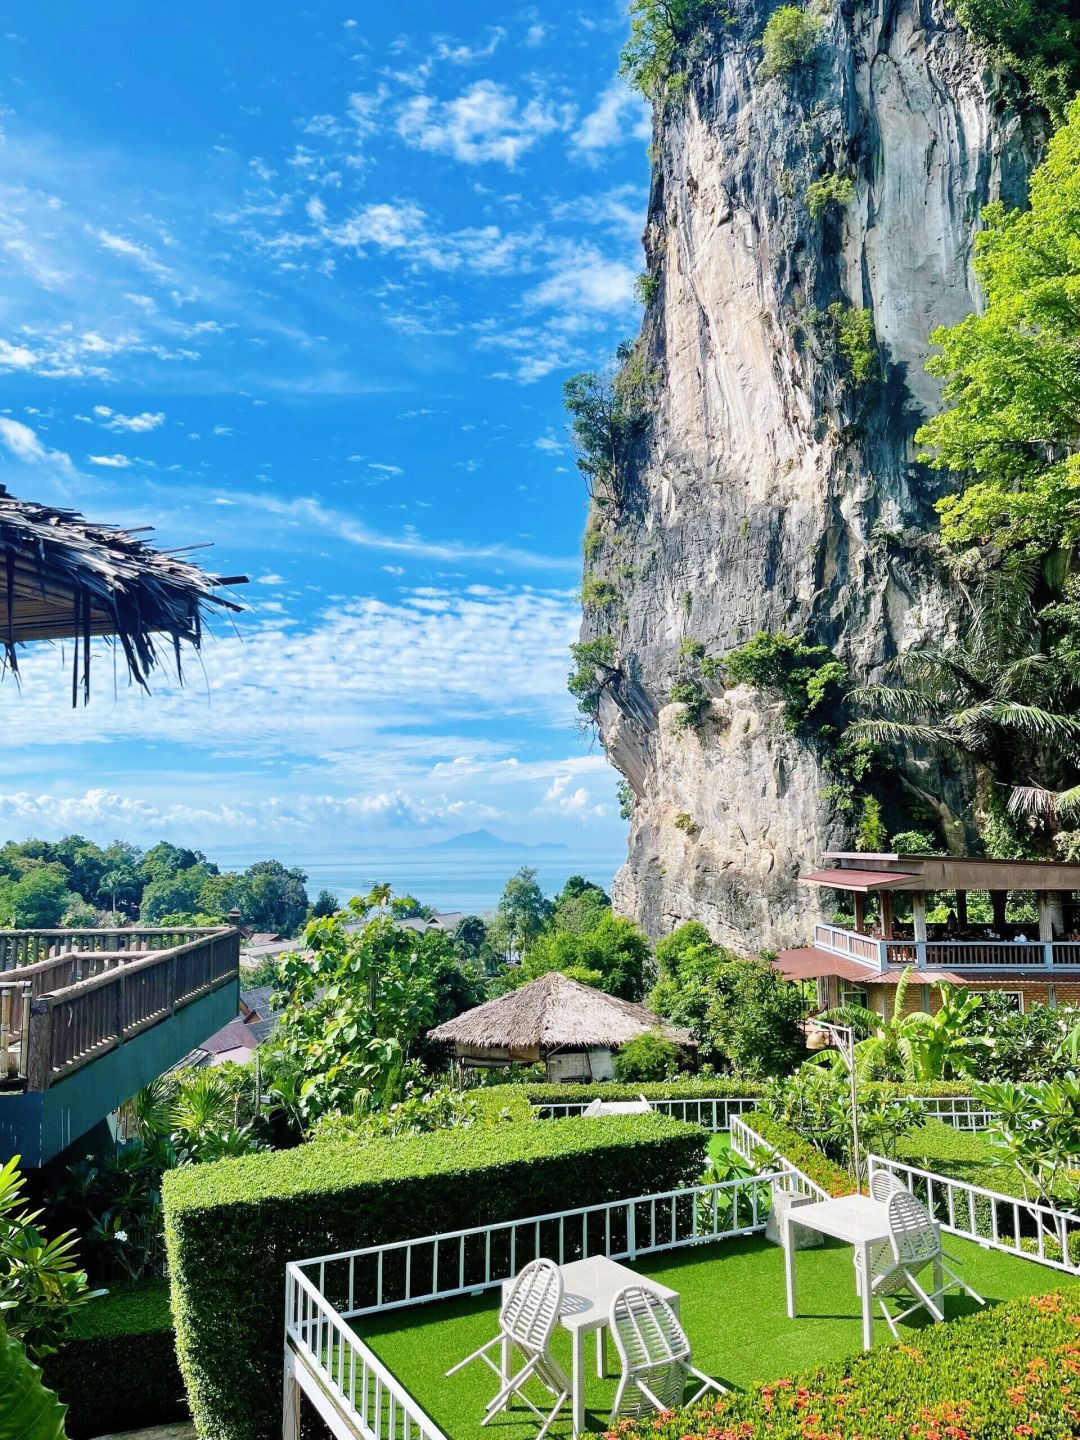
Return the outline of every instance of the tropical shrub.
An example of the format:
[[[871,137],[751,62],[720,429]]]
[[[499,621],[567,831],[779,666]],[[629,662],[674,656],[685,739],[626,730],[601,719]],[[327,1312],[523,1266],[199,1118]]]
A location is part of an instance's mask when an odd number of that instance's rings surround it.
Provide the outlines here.
[[[43,1378],[67,1406],[65,1425],[69,1440],[81,1440],[185,1420],[188,1414],[185,1392],[176,1357],[175,1338],[166,1282],[158,1281],[140,1287],[115,1290],[78,1314],[74,1327],[61,1347],[43,1362]]]
[[[786,723],[791,730],[799,729],[821,705],[839,700],[839,689],[848,679],[847,667],[824,645],[808,644],[803,637],[761,631],[743,645],[729,652],[722,661],[726,684],[743,685],[774,692],[782,701]]]
[[[602,695],[618,676],[619,666],[614,638],[607,634],[593,639],[572,644],[570,650],[574,668],[568,678],[568,690],[577,702],[578,711],[593,723],[597,719]]]
[[[650,397],[659,376],[646,366],[640,343],[626,341],[616,351],[617,368],[603,373],[584,372],[571,376],[563,385],[563,404],[571,418],[570,431],[575,450],[577,466],[584,479],[591,501],[600,506],[610,506],[618,510],[626,498],[626,459],[632,445],[647,429],[650,417]]]
[[[565,1209],[692,1184],[702,1170],[706,1135],[699,1129],[657,1116],[633,1116],[441,1131],[390,1140],[309,1143],[294,1149],[170,1171],[164,1179],[166,1234],[179,1359],[198,1433],[222,1440],[260,1440],[280,1427],[282,1276],[288,1260]]]
[[[76,1236],[69,1230],[50,1240],[35,1225],[42,1212],[24,1209],[24,1179],[18,1168],[18,1155],[0,1167],[0,1306],[9,1339],[24,1345],[30,1357],[37,1360],[55,1350],[70,1329],[77,1311],[102,1292],[90,1290],[85,1272],[77,1268],[75,1254]]]
[[[65,1440],[65,1408],[54,1392],[46,1387],[42,1380],[41,1371],[30,1359],[24,1346],[0,1324],[0,1435],[16,1440]]]
[[[1071,1286],[1062,1292],[1022,1299],[920,1331],[910,1342],[880,1347],[802,1375],[711,1398],[694,1407],[619,1426],[610,1440],[808,1440],[812,1435],[837,1440],[911,1440],[912,1436],[957,1440],[1015,1440],[1058,1440],[1076,1433],[1080,1363],[1080,1291]]]
[[[761,1109],[811,1143],[831,1160],[844,1167],[851,1167],[854,1163],[850,1081],[847,1076],[805,1068],[785,1081],[777,1081],[767,1088]],[[873,1152],[889,1157],[895,1155],[899,1139],[922,1122],[923,1112],[915,1099],[863,1088],[858,1095],[858,1114],[861,1149],[864,1156]]]
[[[1054,1081],[1005,1082],[976,1085],[974,1095],[996,1116],[989,1132],[990,1145],[998,1162],[1018,1173],[1025,1197],[1050,1204],[1063,1194],[1074,1207],[1080,1199],[1080,1080],[1073,1073]]]
[[[805,194],[808,211],[813,219],[818,219],[833,206],[843,210],[850,203],[854,195],[854,180],[849,176],[841,176],[833,171],[808,184]]]
[[[680,1066],[680,1048],[659,1031],[650,1031],[636,1037],[625,1044],[614,1057],[613,1066],[616,1080],[625,1083],[637,1081],[661,1081],[675,1074]]]
[[[710,941],[702,928],[686,925],[656,946],[661,976],[648,998],[651,1009],[680,1026],[691,1029],[699,1045],[699,1059],[704,1063],[720,1065],[752,1080],[789,1072],[806,1054],[801,1024],[807,1008],[802,991],[762,961],[741,959]],[[694,944],[699,932],[707,938]]]
[[[818,46],[823,26],[823,19],[798,5],[787,4],[781,6],[771,14],[763,32],[761,72],[768,78],[784,76],[810,61]]]

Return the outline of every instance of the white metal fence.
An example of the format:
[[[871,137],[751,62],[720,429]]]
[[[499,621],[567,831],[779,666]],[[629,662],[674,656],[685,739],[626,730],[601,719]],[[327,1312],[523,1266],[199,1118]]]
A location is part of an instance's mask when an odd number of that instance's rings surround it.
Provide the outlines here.
[[[735,1117],[732,1122],[730,1142],[732,1150],[748,1163],[753,1163],[755,1151],[764,1150],[771,1156],[776,1173],[777,1186],[786,1192],[818,1199],[829,1199],[828,1193],[800,1169],[786,1159],[777,1148],[749,1127],[741,1118]]]
[[[703,1096],[690,1098],[651,1098],[647,1101],[654,1111],[690,1123],[696,1124],[712,1133],[720,1133],[729,1130],[732,1117],[754,1109],[761,1103],[760,1097],[720,1097]],[[592,1098],[578,1101],[541,1103],[532,1107],[538,1119],[559,1119],[580,1116],[592,1102]]]
[[[620,1260],[763,1230],[768,1215],[772,1182],[784,1183],[784,1175],[773,1173],[690,1187],[412,1239],[296,1262],[290,1267],[313,1283],[318,1294],[332,1301],[342,1319],[488,1290],[515,1276],[525,1264],[541,1256],[561,1264],[599,1254]]]
[[[335,1436],[351,1438],[359,1434],[366,1440],[448,1440],[398,1380],[344,1322],[331,1303],[303,1272],[303,1266],[289,1263],[286,1274],[286,1312],[284,1440],[300,1440],[299,1390],[304,1393]]]
[[[500,1286],[532,1259],[544,1255],[560,1264],[597,1254],[622,1259],[760,1232],[766,1225],[774,1182],[783,1185],[788,1177],[770,1173],[455,1231],[289,1263],[286,1268],[285,1315],[285,1379],[283,1429],[284,1440],[299,1440],[299,1390],[305,1393],[338,1440],[447,1440],[401,1383],[353,1331],[347,1321],[391,1309],[480,1292]]]
[[[944,1231],[977,1241],[983,1246],[1015,1254],[1074,1275],[1080,1273],[1080,1215],[992,1190],[872,1154],[869,1159],[870,1176],[881,1170],[893,1174],[924,1203]]]
[[[730,1132],[736,1118],[754,1110],[762,1104],[761,1097],[717,1097],[703,1096],[694,1098],[665,1099],[650,1099],[649,1104],[655,1111],[699,1126],[713,1133]],[[928,1119],[936,1119],[968,1132],[987,1129],[995,1117],[978,1100],[970,1096],[924,1097],[913,1097]],[[534,1113],[538,1119],[559,1119],[580,1116],[592,1101],[547,1102],[533,1106]]]

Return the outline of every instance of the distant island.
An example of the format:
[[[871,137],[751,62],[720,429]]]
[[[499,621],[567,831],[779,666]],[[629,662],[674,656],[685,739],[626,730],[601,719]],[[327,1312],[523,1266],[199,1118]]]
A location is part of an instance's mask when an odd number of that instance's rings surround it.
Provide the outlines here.
[[[535,844],[504,840],[486,829],[478,829],[439,841],[430,843],[421,848],[428,849],[476,850],[515,852],[565,852],[569,847],[562,842],[542,842]]]

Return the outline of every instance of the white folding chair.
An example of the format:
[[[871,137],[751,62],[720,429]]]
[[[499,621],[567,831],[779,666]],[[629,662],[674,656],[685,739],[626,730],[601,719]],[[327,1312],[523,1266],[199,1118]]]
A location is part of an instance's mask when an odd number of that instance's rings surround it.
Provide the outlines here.
[[[941,1245],[940,1229],[923,1205],[907,1190],[901,1187],[893,1190],[887,1201],[891,1248],[879,1247],[880,1252],[872,1257],[870,1284],[872,1295],[876,1297],[893,1336],[897,1336],[896,1322],[905,1318],[924,1307],[936,1323],[944,1320],[943,1299],[952,1289],[962,1289],[981,1305],[986,1303],[950,1266]],[[894,1317],[886,1307],[884,1298],[907,1292],[915,1297],[915,1303]],[[929,1292],[921,1285],[918,1277],[930,1266],[934,1266],[934,1288]]]
[[[875,1170],[870,1179],[870,1197],[879,1203],[886,1204],[893,1193],[906,1188],[896,1175],[887,1170]],[[871,1246],[871,1276],[883,1273],[892,1256],[890,1241],[882,1241]],[[854,1261],[856,1276],[856,1294],[862,1296],[862,1251],[855,1250]]]
[[[682,1406],[685,1389],[691,1375],[703,1383],[688,1403],[692,1404],[711,1389],[723,1394],[725,1387],[692,1365],[690,1343],[670,1305],[653,1291],[641,1286],[631,1286],[620,1291],[613,1299],[609,1316],[609,1325],[621,1362],[621,1374],[610,1420],[612,1426],[621,1418],[638,1418],[652,1410],[673,1410]]]
[[[562,1275],[557,1265],[546,1259],[537,1259],[526,1265],[516,1278],[500,1309],[500,1333],[445,1373],[449,1377],[478,1357],[500,1378],[500,1390],[487,1406],[480,1425],[487,1425],[498,1411],[504,1408],[515,1393],[542,1423],[536,1439],[541,1440],[570,1394],[570,1382],[550,1352],[551,1337],[561,1313],[563,1294]],[[530,1378],[536,1378],[555,1398],[554,1406],[546,1415],[524,1393],[523,1387]],[[509,1349],[511,1374],[504,1374],[502,1365],[488,1353],[498,1346],[501,1360],[504,1344]],[[520,1352],[524,1362],[518,1371],[512,1371],[514,1347]]]

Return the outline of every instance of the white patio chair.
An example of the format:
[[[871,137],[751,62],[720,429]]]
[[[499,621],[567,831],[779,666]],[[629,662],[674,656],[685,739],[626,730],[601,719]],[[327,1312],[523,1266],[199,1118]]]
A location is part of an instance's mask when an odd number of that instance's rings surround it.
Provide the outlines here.
[[[582,1113],[582,1118],[604,1116],[645,1113],[652,1113],[654,1107],[643,1095],[639,1095],[639,1100],[621,1101],[606,1101],[599,1097],[593,1099]]]
[[[500,1390],[487,1405],[481,1425],[487,1425],[515,1393],[542,1423],[536,1439],[541,1440],[571,1393],[570,1381],[550,1352],[551,1337],[561,1313],[563,1294],[562,1275],[557,1265],[545,1258],[529,1262],[517,1276],[500,1309],[500,1334],[446,1371],[447,1378],[479,1357],[500,1379]],[[523,1387],[530,1378],[536,1378],[555,1398],[554,1406],[546,1415],[524,1393]],[[510,1347],[510,1375],[504,1375],[501,1363],[488,1353],[497,1347],[501,1357],[504,1342]],[[524,1362],[517,1372],[512,1371],[514,1347],[521,1352]]]
[[[870,1179],[870,1192],[871,1198],[880,1203],[887,1204],[890,1196],[898,1190],[908,1189],[899,1178],[893,1172],[886,1170],[875,1170]]]
[[[951,1290],[962,1289],[981,1305],[987,1303],[951,1267],[941,1245],[940,1229],[923,1205],[903,1187],[894,1190],[887,1200],[890,1235],[890,1248],[879,1247],[880,1253],[871,1257],[871,1294],[878,1299],[884,1317],[894,1337],[898,1334],[896,1324],[923,1307],[937,1323],[944,1320],[943,1299]],[[915,1303],[894,1317],[886,1307],[885,1297],[906,1293],[916,1296]],[[935,1274],[935,1288],[929,1292],[920,1284],[918,1277],[930,1266],[938,1267],[943,1281],[946,1276],[949,1283],[938,1283]]]
[[[608,1323],[621,1361],[621,1374],[609,1423],[613,1426],[621,1418],[638,1418],[650,1411],[674,1410],[682,1405],[687,1382],[691,1376],[703,1382],[688,1403],[693,1403],[711,1389],[723,1394],[725,1387],[692,1365],[690,1344],[674,1311],[660,1296],[645,1287],[631,1286],[620,1291],[613,1299]]]

